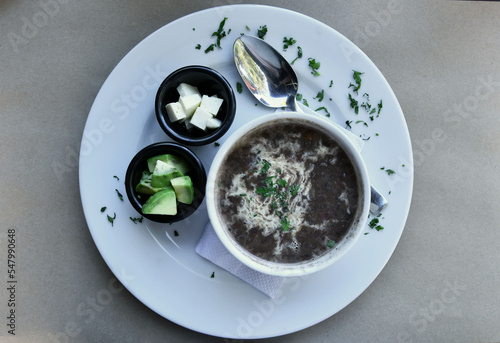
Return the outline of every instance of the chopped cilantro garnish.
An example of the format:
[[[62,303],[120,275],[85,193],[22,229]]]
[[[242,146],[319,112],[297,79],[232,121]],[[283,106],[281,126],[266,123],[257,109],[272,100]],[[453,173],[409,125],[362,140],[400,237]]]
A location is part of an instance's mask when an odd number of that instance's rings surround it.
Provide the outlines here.
[[[289,217],[285,216],[281,219],[281,223],[280,221],[283,231],[288,231],[290,228],[290,221],[289,223],[288,218]]]
[[[100,211],[101,213],[105,212],[105,211],[107,207],[101,207]]]
[[[296,100],[299,101],[301,101],[303,97],[303,95],[299,93],[296,95]]]
[[[344,123],[346,123],[346,128],[352,129],[351,123],[353,122],[348,120]]]
[[[215,272],[212,272],[211,277],[212,278],[216,277],[215,276]]]
[[[363,73],[355,70],[353,70],[353,78],[355,82],[355,84],[350,83],[349,87],[347,88],[353,87],[353,91],[357,93],[359,90],[360,89],[362,80],[360,76],[365,73]]]
[[[292,66],[296,60],[303,57],[303,52],[301,47],[299,45],[297,48],[297,57],[291,62]]]
[[[315,76],[319,76],[321,74],[318,71],[318,70],[320,67],[320,62],[317,62],[314,58],[310,58],[308,59],[309,63],[309,67],[313,70],[312,71],[311,73]]]
[[[333,246],[334,246],[336,242],[333,240],[329,240],[327,243],[327,247],[329,248],[333,248]]]
[[[195,49],[200,50],[201,50],[201,44],[197,44],[195,48]]]
[[[377,218],[373,218],[375,219],[372,219],[368,225],[371,228],[375,228],[379,223],[379,219]]]
[[[174,232],[174,236],[179,236],[179,234],[175,229]]]
[[[256,193],[265,197],[267,197],[271,196],[274,190],[275,189],[268,187],[264,186],[256,189]]]
[[[329,89],[330,88],[333,86],[334,82],[335,81],[331,80],[329,85]]]
[[[213,51],[214,51],[215,45],[216,44],[213,44],[209,45],[207,49],[206,48],[204,52],[207,53]]]
[[[248,195],[245,193],[241,193],[240,196],[245,197]]]
[[[296,185],[294,185],[289,188],[290,192],[292,195],[293,196],[297,195],[300,185],[298,184]]]
[[[116,189],[115,190],[120,200],[123,201],[123,197],[121,193]]]
[[[350,93],[348,94],[350,102],[350,107],[354,109],[355,113],[358,114],[359,112],[359,108],[358,101],[352,97],[352,96]]]
[[[115,175],[112,177],[116,179],[119,181],[119,177]]]
[[[289,207],[289,198],[298,194],[299,185],[293,185],[287,188],[287,180],[280,178],[276,175],[271,175],[265,177],[262,181],[264,185],[256,188],[255,193],[264,197],[269,198],[270,208],[280,219],[281,228],[285,231],[290,230],[290,223],[285,213],[290,212]],[[266,161],[261,162],[265,165],[260,171],[263,175],[267,174],[271,165]],[[281,174],[282,170],[277,170],[277,174]]]
[[[143,219],[143,216],[135,218],[132,217],[129,217],[131,220],[132,221],[136,224],[138,223],[142,223]]]
[[[373,218],[368,225],[370,228],[375,229],[378,231],[383,230],[384,228],[383,226],[379,225],[379,221],[380,222],[378,218]]]
[[[227,35],[224,29],[225,22],[229,18],[225,17],[224,18],[220,23],[217,31],[213,32],[212,35],[213,36],[217,37],[216,45],[214,45],[220,48],[221,48],[220,42],[222,38],[223,38]]]
[[[316,99],[317,99],[319,103],[320,102],[324,99],[324,90],[322,90],[316,95],[317,96],[313,98]]]
[[[262,162],[263,166],[260,171],[261,174],[266,174],[269,169],[271,166],[271,165],[267,160],[263,160]]]
[[[378,113],[376,114],[380,114],[380,113],[383,106],[382,101],[381,99],[377,106],[378,108]]]
[[[242,84],[239,82],[236,83],[237,92],[240,94],[242,93],[243,89]]]
[[[284,37],[283,40],[284,45],[283,46],[283,50],[287,50],[289,46],[294,45],[296,42],[296,40],[291,37],[290,38]]]
[[[257,32],[257,34],[260,39],[264,39],[264,37],[267,33],[268,30],[266,25],[262,26],[261,26]]]
[[[219,147],[220,145],[220,143],[216,142],[214,142],[214,146]]]
[[[329,117],[330,117],[330,114],[326,107],[320,107],[315,110],[317,113],[317,111],[324,110],[326,112],[326,116]]]
[[[110,222],[113,227],[114,221],[116,218],[116,214],[115,212],[113,217],[112,217],[108,215],[107,216],[108,221]]]
[[[363,108],[368,112],[369,112],[371,108],[371,104],[367,102],[364,102],[359,106]]]
[[[395,171],[391,169],[386,169],[387,174],[390,175],[395,174]]]
[[[363,123],[367,128],[368,126],[368,125],[365,121],[361,120],[357,120],[359,121],[356,121],[356,124]]]

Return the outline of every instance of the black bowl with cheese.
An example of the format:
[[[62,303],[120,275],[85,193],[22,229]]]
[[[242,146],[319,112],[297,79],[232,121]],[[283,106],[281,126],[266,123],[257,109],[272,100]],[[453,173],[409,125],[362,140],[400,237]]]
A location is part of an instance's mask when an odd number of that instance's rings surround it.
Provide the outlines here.
[[[197,146],[209,144],[214,142],[225,134],[229,129],[233,122],[236,110],[236,102],[234,93],[231,86],[221,73],[209,67],[197,65],[193,65],[177,69],[164,79],[158,90],[155,101],[155,110],[158,123],[163,130],[169,137],[178,142],[186,145]],[[198,88],[199,92],[203,95],[210,96],[216,96],[224,101],[215,117],[222,122],[219,128],[205,131],[197,129],[188,130],[183,121],[172,121],[167,114],[166,108],[167,104],[177,102],[180,96],[176,88],[182,83],[185,83]]]

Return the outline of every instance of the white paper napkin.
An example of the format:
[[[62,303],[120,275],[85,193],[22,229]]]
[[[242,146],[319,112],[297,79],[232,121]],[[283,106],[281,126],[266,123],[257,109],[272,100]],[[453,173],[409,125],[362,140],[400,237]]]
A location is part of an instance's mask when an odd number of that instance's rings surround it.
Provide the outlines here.
[[[233,256],[224,246],[217,236],[210,221],[206,227],[202,236],[195,249],[198,254],[241,279],[263,293],[272,298],[274,298],[279,290],[285,278],[261,273],[246,266]],[[332,121],[332,123],[341,129],[353,143],[359,152],[363,149],[364,141],[359,137]],[[309,108],[299,103],[299,106],[303,112],[315,115],[320,115]]]
[[[248,267],[235,258],[224,246],[217,236],[210,222],[207,225],[203,234],[195,249],[196,252],[203,257],[233,274],[265,294],[272,298],[274,298],[285,278],[264,274],[256,271]]]

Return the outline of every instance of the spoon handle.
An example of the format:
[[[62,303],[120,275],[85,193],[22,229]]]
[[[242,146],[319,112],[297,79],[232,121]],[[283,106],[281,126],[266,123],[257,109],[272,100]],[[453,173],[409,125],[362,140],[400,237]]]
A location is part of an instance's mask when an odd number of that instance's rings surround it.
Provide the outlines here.
[[[388,202],[381,193],[372,186],[371,187],[371,199],[370,212],[375,215],[379,214],[388,204]]]

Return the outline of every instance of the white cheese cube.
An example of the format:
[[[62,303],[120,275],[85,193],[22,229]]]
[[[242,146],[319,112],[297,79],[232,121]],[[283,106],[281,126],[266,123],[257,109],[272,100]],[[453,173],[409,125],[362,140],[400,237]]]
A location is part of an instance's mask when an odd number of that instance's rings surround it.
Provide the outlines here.
[[[199,106],[201,102],[201,96],[198,94],[190,94],[192,95],[182,96],[179,98],[179,102],[181,105],[185,113],[187,118],[189,118],[193,115],[195,111]]]
[[[193,129],[194,125],[192,125],[190,120],[188,119],[189,120],[185,120],[184,123],[187,130],[190,131]]]
[[[203,95],[200,107],[206,110],[212,114],[214,116],[216,116],[224,100],[217,97],[210,97],[206,95]]]
[[[208,120],[212,118],[213,118],[211,113],[202,108],[198,107],[193,115],[190,120],[190,124],[197,127],[202,130],[206,130],[206,125]]]
[[[222,122],[218,119],[213,117],[209,119],[208,119],[206,124],[206,128],[209,129],[216,129],[220,127]]]
[[[172,103],[168,103],[166,106],[166,110],[168,117],[171,122],[175,122],[186,118],[186,114],[183,109],[180,103],[179,102],[176,102]]]
[[[190,85],[186,83],[181,83],[176,89],[180,96],[182,97],[194,94],[197,94],[201,96],[201,95],[197,87]]]

